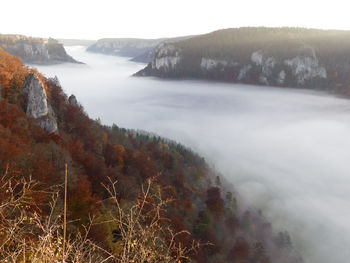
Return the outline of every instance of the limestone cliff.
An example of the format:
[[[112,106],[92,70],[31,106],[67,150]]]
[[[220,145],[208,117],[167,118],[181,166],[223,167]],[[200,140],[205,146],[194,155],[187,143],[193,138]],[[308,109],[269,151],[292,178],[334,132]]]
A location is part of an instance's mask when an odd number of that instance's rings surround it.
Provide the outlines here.
[[[139,76],[155,76],[167,78],[192,78],[207,79],[240,83],[275,86],[323,89],[343,94],[350,95],[350,78],[346,77],[350,75],[350,31],[317,30],[293,28],[240,28],[223,30],[173,43],[164,43],[158,47],[151,62],[143,69],[134,75]]]
[[[152,52],[164,39],[141,39],[123,38],[117,39],[110,38],[112,39],[101,39],[92,45],[88,47],[87,51],[91,52],[100,53],[111,55],[116,55],[120,56],[133,57],[133,58],[141,56],[138,62],[145,62],[145,60],[149,61],[150,57],[154,54]],[[144,54],[149,54],[148,56]]]
[[[36,75],[31,73],[27,76],[20,93],[21,106],[28,116],[30,116],[34,118],[39,126],[40,126],[46,131],[50,133],[58,133],[58,127],[54,112],[53,112],[52,108],[48,102],[47,93],[42,82]]]
[[[0,35],[0,47],[6,51],[11,54],[19,57],[22,61],[26,63],[41,64],[55,64],[68,62],[71,63],[80,63],[67,54],[62,44],[60,44],[57,40],[53,39],[32,38],[20,35]]]
[[[159,47],[165,43],[175,42],[190,38],[192,36],[188,36],[184,37],[169,38],[151,39],[145,39],[123,38],[119,38],[101,39],[92,45],[88,47],[87,51],[91,52],[100,53],[111,55],[124,56],[128,57],[132,57],[132,61],[146,63],[150,62],[153,58],[156,51]]]
[[[135,74],[137,76],[143,76],[152,75],[162,77],[174,77],[178,76],[191,77],[213,78],[220,79],[220,75],[225,80],[244,83],[253,83],[261,85],[286,86],[291,86],[300,87],[307,86],[310,82],[318,80],[327,79],[327,71],[325,67],[321,66],[315,54],[313,56],[301,55],[284,59],[265,54],[263,50],[254,51],[251,55],[249,63],[241,64],[233,59],[220,59],[202,56],[197,64],[192,67],[192,71],[186,71],[186,66],[185,64],[188,60],[180,49],[171,44],[160,46],[153,59],[146,68]],[[195,71],[197,76],[189,75]]]

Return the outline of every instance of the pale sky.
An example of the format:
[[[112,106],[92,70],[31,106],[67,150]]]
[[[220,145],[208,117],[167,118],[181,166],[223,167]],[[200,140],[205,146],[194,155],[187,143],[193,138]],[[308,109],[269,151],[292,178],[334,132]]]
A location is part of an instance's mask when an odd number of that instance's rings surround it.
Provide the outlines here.
[[[290,26],[333,29],[350,29],[350,1],[338,0],[317,0],[243,0],[239,1],[233,0],[216,0],[210,1],[202,0],[102,0],[1,0],[0,27],[0,33],[22,34],[32,36],[44,37],[86,39],[97,39],[105,37],[130,37],[149,38],[170,37],[205,33],[224,28],[247,26]]]

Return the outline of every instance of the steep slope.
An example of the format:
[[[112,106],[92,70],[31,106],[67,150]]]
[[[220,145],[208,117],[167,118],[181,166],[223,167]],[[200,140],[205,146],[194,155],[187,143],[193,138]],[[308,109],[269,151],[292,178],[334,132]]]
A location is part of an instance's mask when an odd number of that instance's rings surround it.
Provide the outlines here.
[[[51,38],[47,40],[45,39],[28,37],[20,35],[0,35],[0,47],[10,54],[17,56],[25,63],[42,64],[53,64],[69,62],[70,63],[82,63],[77,61],[67,54],[62,44],[61,44],[56,40]]]
[[[64,183],[63,171],[66,163],[69,168],[68,191],[68,236],[76,236],[92,216],[100,222],[92,226],[88,237],[108,252],[112,262],[119,262],[120,248],[123,244],[123,240],[119,240],[115,222],[108,220],[111,209],[106,203],[108,192],[103,186],[116,181],[116,197],[122,208],[126,209],[133,204],[137,204],[144,185],[152,179],[152,191],[159,193],[168,201],[167,206],[158,213],[165,219],[161,224],[175,232],[188,231],[190,235],[179,234],[174,242],[184,247],[190,247],[193,241],[197,240],[205,244],[183,262],[248,262],[257,263],[278,262],[291,263],[302,262],[294,250],[288,232],[274,233],[272,227],[258,211],[244,206],[236,192],[221,177],[205,163],[204,159],[185,147],[174,142],[151,134],[124,129],[117,126],[107,127],[89,118],[74,96],[66,97],[57,79],[44,79],[39,73],[27,70],[17,58],[2,52],[0,58],[4,57],[0,69],[0,75],[7,78],[0,78],[0,84],[6,87],[1,91],[6,93],[0,101],[0,174],[7,178],[32,178],[39,182],[39,195],[32,199],[27,211],[29,217],[41,213],[43,218],[54,217],[60,214],[48,215],[47,207],[49,203],[47,192],[55,186]],[[59,133],[54,133],[39,121],[50,114],[54,117]],[[9,190],[0,187],[0,204]],[[147,199],[146,211],[156,201]],[[35,242],[36,236],[28,235],[27,241]],[[6,238],[0,237],[0,245],[7,245]],[[11,84],[18,76],[22,76],[16,85]],[[62,195],[59,195],[58,203],[62,209]],[[0,247],[0,260],[5,258]],[[31,221],[26,219],[25,226],[30,226]],[[5,227],[0,219],[0,230]],[[57,253],[52,252],[52,258],[56,257]],[[12,251],[17,244],[11,244]],[[6,94],[15,94],[11,98]],[[153,259],[152,263],[159,262]]]
[[[134,75],[141,76],[154,76],[176,78],[200,78],[263,85],[310,88],[325,89],[345,94],[350,94],[350,83],[349,79],[350,67],[350,31],[322,30],[295,28],[240,28],[221,30],[175,43],[164,44],[157,50],[153,59],[146,68]]]

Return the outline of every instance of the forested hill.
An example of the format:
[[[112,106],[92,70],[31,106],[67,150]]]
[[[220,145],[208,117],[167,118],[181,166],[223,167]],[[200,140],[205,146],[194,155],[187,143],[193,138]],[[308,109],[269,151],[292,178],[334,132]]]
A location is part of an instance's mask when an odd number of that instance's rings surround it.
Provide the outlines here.
[[[22,61],[26,63],[39,64],[55,64],[68,62],[71,63],[80,63],[67,54],[65,49],[63,45],[56,40],[51,38],[50,39],[34,38],[21,35],[4,35],[0,34],[0,48],[11,54],[19,57]]]
[[[238,28],[221,30],[174,43],[165,44],[157,50],[153,59],[144,70],[140,71],[136,75],[146,76],[150,75],[162,77],[181,78],[201,78],[243,83],[277,86],[298,87],[324,89],[350,95],[350,31],[324,30],[297,28],[262,28]]]
[[[25,256],[27,262],[169,262],[246,262],[257,263],[278,262],[291,263],[302,262],[295,252],[287,232],[275,233],[272,227],[260,213],[243,205],[235,191],[228,186],[220,175],[208,167],[202,158],[185,147],[174,142],[152,135],[124,129],[117,126],[107,127],[89,118],[73,95],[68,97],[63,91],[58,79],[45,78],[35,70],[24,67],[20,60],[0,49],[0,175],[0,262],[21,262]],[[68,167],[67,243],[63,241],[63,201],[65,170],[66,163]]]

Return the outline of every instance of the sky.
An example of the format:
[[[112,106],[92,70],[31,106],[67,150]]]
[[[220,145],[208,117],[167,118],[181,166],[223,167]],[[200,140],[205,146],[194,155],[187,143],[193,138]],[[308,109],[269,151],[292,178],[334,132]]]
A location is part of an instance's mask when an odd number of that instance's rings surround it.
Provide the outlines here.
[[[205,33],[224,28],[247,26],[271,26],[276,27],[287,26],[332,29],[345,29],[350,30],[350,22],[348,18],[349,2],[342,0],[295,0],[291,1],[271,0],[247,0],[243,1],[225,0],[208,1],[204,0],[180,0],[174,1],[160,0],[44,0],[1,0],[0,33],[13,34],[21,34],[30,36],[43,37],[85,39],[97,39],[107,37],[126,37],[151,38],[172,37]]]

